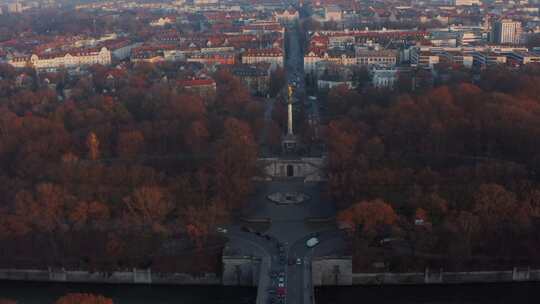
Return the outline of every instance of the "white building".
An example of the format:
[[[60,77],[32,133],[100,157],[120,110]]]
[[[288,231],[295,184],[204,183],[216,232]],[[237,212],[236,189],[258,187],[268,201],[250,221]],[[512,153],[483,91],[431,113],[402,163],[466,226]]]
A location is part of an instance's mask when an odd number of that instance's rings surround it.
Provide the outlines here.
[[[396,69],[374,69],[371,71],[372,75],[372,85],[377,88],[393,88],[396,83],[397,83],[398,77],[398,70]]]
[[[175,23],[176,21],[176,19],[175,18],[167,17],[160,17],[160,18],[151,22],[150,21],[150,26],[157,27],[161,27],[166,25]]]
[[[250,49],[242,55],[242,63],[245,64],[270,63],[273,70],[278,67],[283,67],[283,52],[281,49],[277,49]]]
[[[9,64],[17,68],[32,67],[36,69],[47,69],[68,68],[72,68],[96,64],[107,65],[111,64],[112,56],[111,51],[104,47],[98,50],[87,50],[69,51],[65,53],[61,53],[40,55],[34,54],[30,56],[20,57],[14,57],[7,61]]]
[[[323,60],[323,56],[318,55],[313,51],[309,51],[304,57],[304,70],[307,74],[311,73],[315,70],[316,66],[317,63]]]
[[[455,6],[472,6],[474,5],[479,6],[481,5],[481,1],[479,0],[453,0],[452,3]]]
[[[492,42],[499,44],[520,44],[522,40],[521,37],[522,33],[522,29],[521,22],[509,20],[510,19],[503,19],[494,23],[491,35]]]
[[[318,54],[313,51],[308,52],[304,57],[304,70],[306,74],[312,73],[316,69],[318,62],[330,62],[337,65],[348,66],[357,65],[358,63],[356,56],[353,53],[338,51],[332,50]]]
[[[324,20],[327,21],[333,21],[338,22],[342,21],[342,19],[343,17],[341,8],[338,6],[333,5],[325,7],[325,12],[324,10],[325,15],[323,16],[325,16]]]
[[[9,13],[21,13],[23,11],[23,7],[21,3],[17,2],[13,3],[8,4],[8,9],[7,9]]]
[[[317,88],[321,90],[327,90],[340,86],[345,86],[349,89],[350,89],[354,88],[353,83],[352,81],[331,80],[326,80],[321,79],[317,80]]]
[[[458,35],[458,44],[464,46],[474,44],[476,44],[483,41],[483,38],[482,33],[476,32],[471,32],[459,32]]]
[[[281,11],[275,11],[274,14],[274,20],[283,23],[289,23],[298,20],[299,16],[299,12],[293,8],[289,8],[289,9]]]
[[[216,5],[220,2],[217,0],[194,0],[193,3],[196,6]]]
[[[397,52],[392,50],[356,50],[356,55],[357,65],[371,66],[375,65],[380,66],[392,66],[396,64],[397,60]]]

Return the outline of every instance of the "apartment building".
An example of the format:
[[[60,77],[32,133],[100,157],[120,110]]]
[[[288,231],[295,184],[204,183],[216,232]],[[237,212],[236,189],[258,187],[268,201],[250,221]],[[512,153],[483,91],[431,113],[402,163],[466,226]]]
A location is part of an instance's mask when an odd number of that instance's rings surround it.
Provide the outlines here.
[[[472,68],[474,60],[474,58],[473,54],[460,51],[444,51],[440,53],[440,56],[449,63],[455,65],[463,66],[467,68]]]
[[[372,85],[377,88],[390,88],[390,89],[394,87],[398,80],[398,70],[394,68],[384,68],[380,69],[375,69],[371,70],[372,80]]]
[[[507,58],[504,54],[496,52],[490,51],[485,51],[481,52],[476,52],[472,53],[473,57],[473,65],[476,67],[480,68],[484,68],[488,66],[499,64],[504,64],[507,62]]]
[[[231,52],[222,52],[220,53],[203,53],[193,54],[187,58],[187,62],[197,62],[206,65],[232,65],[236,63],[236,55]]]
[[[430,51],[425,51],[418,48],[413,48],[410,53],[410,61],[412,65],[420,66],[425,67],[432,67],[440,61],[439,55]]]
[[[89,66],[95,64],[107,65],[111,64],[112,58],[111,51],[105,47],[99,49],[72,50],[65,52],[37,54],[33,54],[30,56],[21,56],[13,57],[7,62],[16,68],[32,67],[36,69],[47,69],[70,68]]]
[[[375,65],[380,66],[394,66],[397,61],[397,52],[394,50],[356,50],[356,60],[358,65],[367,66],[371,66]]]
[[[515,52],[508,53],[507,56],[508,61],[510,62],[510,61],[519,65],[529,64],[534,63],[540,63],[540,55],[534,53],[522,51],[513,51]]]
[[[271,49],[250,49],[245,52],[242,56],[242,64],[247,64],[270,63],[272,67],[272,71],[278,67],[283,67],[283,52],[281,49],[273,48]]]
[[[503,20],[496,21],[493,25],[491,36],[491,41],[498,44],[519,44],[522,42],[521,37],[522,33],[522,29],[521,22],[515,21],[508,19],[501,19]]]

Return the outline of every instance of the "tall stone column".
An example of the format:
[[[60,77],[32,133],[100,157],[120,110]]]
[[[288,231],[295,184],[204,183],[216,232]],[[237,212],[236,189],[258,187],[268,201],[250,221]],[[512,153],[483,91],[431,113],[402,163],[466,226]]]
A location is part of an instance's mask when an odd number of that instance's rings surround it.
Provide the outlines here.
[[[293,119],[292,108],[292,104],[289,100],[288,107],[288,129],[287,134],[289,135],[293,135]]]
[[[292,95],[293,91],[292,86],[289,85],[288,90],[288,125],[287,134],[289,135],[293,135],[293,120],[292,101]]]

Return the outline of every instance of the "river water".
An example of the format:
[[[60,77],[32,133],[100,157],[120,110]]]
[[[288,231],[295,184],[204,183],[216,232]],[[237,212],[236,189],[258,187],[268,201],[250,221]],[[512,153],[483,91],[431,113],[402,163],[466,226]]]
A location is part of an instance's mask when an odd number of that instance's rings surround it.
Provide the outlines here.
[[[0,281],[0,298],[9,298],[17,300],[19,304],[53,304],[56,299],[69,292],[86,292],[102,294],[113,299],[115,304],[251,304],[255,302],[256,294],[256,288],[247,288],[212,286],[166,286],[144,285],[102,285],[80,284],[44,283],[10,282]],[[325,304],[444,304],[509,304],[540,303],[540,283],[524,283],[522,284],[481,284],[440,286],[436,285],[422,286],[386,286],[364,287],[329,287],[316,289],[316,304]]]
[[[213,286],[183,286],[163,285],[159,286],[153,285],[119,285],[81,284],[18,282],[12,282],[0,281],[0,298],[5,298],[17,300],[17,304],[53,304],[55,300],[69,292],[95,293],[103,295],[113,299],[114,304],[251,304],[255,302],[256,296],[256,288],[248,288]]]
[[[540,283],[506,283],[502,284],[478,284],[456,285],[429,285],[407,286],[390,286],[321,288],[316,291],[317,304],[354,304],[358,303],[367,304],[476,304],[511,304],[540,303]]]

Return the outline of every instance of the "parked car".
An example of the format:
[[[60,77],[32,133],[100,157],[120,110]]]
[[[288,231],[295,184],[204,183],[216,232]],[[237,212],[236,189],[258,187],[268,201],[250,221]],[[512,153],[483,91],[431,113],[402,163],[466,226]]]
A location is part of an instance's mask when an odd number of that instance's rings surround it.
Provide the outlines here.
[[[314,237],[313,237],[309,239],[308,239],[306,243],[306,246],[310,248],[314,247],[319,244],[319,242],[318,238]]]

